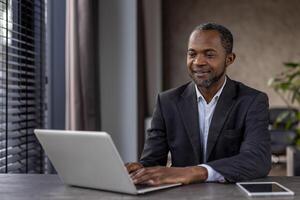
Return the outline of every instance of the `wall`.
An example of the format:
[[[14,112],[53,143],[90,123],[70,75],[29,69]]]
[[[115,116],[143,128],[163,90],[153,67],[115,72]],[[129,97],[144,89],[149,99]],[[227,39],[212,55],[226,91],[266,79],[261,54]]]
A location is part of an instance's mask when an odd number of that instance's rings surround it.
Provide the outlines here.
[[[143,0],[142,3],[143,7],[144,21],[144,36],[145,42],[144,40],[145,48],[144,46],[145,56],[146,71],[147,93],[147,110],[146,114],[151,117],[156,101],[157,95],[162,89],[162,30],[161,23],[162,25],[161,8],[161,0]]]
[[[271,77],[280,72],[283,68],[282,63],[288,61],[300,61],[300,42],[299,38],[300,34],[300,18],[299,16],[300,4],[299,0],[291,0],[287,1],[283,0],[254,0],[250,1],[246,0],[228,0],[224,1],[214,0],[207,1],[201,0],[190,0],[186,1],[176,0],[164,0],[162,5],[163,25],[163,53],[164,75],[164,89],[177,86],[189,80],[186,70],[186,53],[188,37],[190,33],[196,25],[205,22],[215,22],[224,25],[230,29],[234,36],[234,51],[237,55],[237,59],[233,65],[229,67],[228,73],[231,78],[238,80],[267,93],[270,99],[270,106],[284,105],[284,103],[272,89],[267,86],[267,80]]]
[[[101,114],[101,129],[111,134],[116,146],[125,162],[137,160],[137,84],[137,10],[136,0],[101,0],[99,4],[99,44],[100,52],[99,56],[100,62],[100,76]]]

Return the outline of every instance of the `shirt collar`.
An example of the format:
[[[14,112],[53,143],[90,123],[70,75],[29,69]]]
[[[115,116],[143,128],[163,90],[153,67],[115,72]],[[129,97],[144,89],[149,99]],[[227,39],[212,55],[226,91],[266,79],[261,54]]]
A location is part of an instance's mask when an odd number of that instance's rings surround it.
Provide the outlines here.
[[[222,86],[214,96],[211,102],[215,100],[215,101],[218,100],[218,99],[222,92],[227,80],[227,78],[225,75],[225,80]],[[206,100],[205,99],[201,93],[198,89],[196,83],[195,86],[197,98],[198,103],[200,99]]]

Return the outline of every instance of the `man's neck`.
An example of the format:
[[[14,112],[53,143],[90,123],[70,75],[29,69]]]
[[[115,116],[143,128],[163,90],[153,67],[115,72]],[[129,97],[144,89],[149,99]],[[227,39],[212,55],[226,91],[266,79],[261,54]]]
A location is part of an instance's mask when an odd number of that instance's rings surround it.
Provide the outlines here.
[[[197,86],[198,90],[199,90],[206,101],[208,103],[210,102],[216,93],[217,93],[224,83],[225,79],[225,75],[223,75],[222,78],[220,78],[217,82],[213,83],[210,87],[206,88],[207,87],[201,87]]]

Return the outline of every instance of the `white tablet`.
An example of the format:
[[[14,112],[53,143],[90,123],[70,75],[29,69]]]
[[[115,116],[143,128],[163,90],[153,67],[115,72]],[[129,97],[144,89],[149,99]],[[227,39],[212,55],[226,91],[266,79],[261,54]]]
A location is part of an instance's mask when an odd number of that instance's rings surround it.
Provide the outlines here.
[[[276,182],[238,182],[240,183],[236,183],[243,191],[247,193],[248,196],[275,196],[290,195],[294,195],[294,192],[285,187],[280,184]]]

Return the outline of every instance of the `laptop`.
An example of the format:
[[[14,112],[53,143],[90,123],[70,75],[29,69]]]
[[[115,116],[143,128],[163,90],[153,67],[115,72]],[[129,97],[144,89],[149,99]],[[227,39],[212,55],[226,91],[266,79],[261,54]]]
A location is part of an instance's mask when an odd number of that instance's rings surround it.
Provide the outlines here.
[[[143,186],[135,185],[130,177],[124,164],[109,134],[105,132],[77,131],[35,129],[34,132],[48,157],[51,161],[63,182],[68,185],[84,187],[117,192],[131,194],[140,194],[181,185],[180,183],[176,184],[170,184],[158,186]]]

